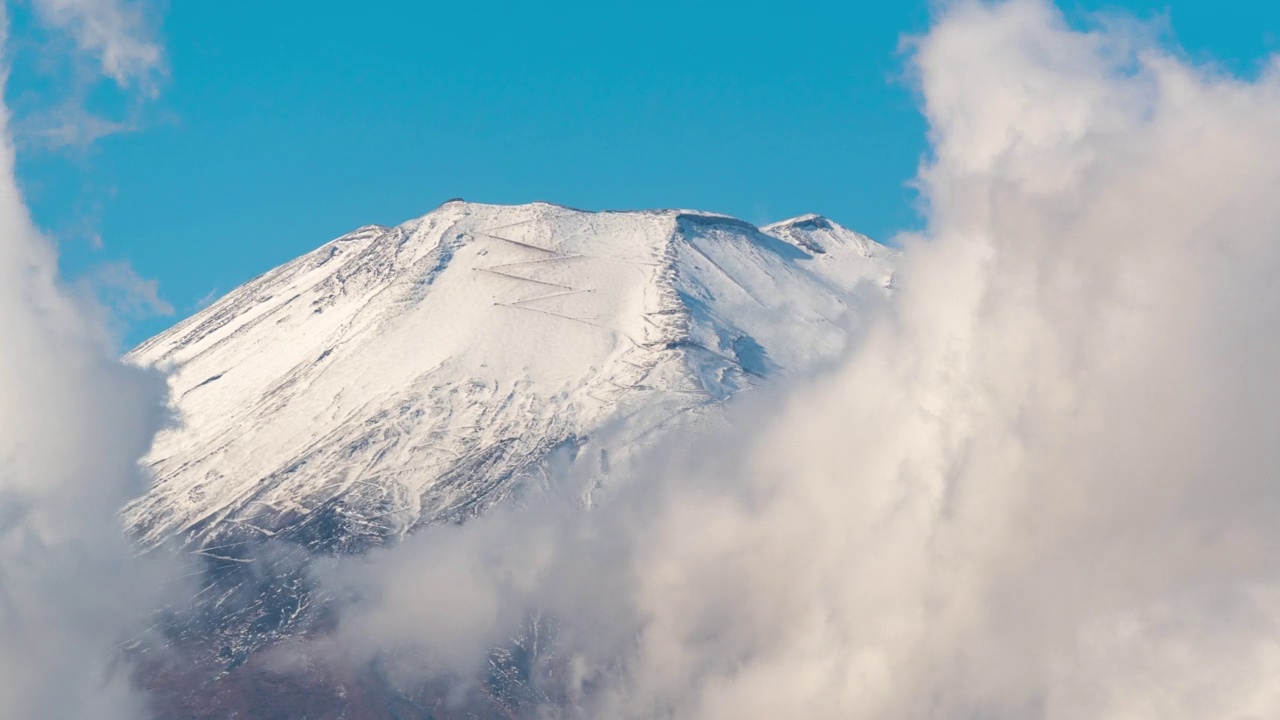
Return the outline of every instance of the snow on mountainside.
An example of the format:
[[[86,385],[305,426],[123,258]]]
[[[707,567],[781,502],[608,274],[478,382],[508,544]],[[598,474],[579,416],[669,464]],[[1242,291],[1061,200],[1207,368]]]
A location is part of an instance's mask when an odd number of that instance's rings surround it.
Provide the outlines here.
[[[598,464],[598,474],[607,474],[610,458],[591,441],[606,424],[637,442],[673,423],[688,420],[772,375],[799,371],[839,351],[859,296],[889,288],[894,252],[816,215],[759,228],[734,218],[688,211],[584,212],[547,204],[499,206],[452,201],[419,219],[392,228],[364,227],[248,282],[199,313],[132,351],[129,361],[168,368],[178,425],[160,435],[146,461],[155,477],[152,490],[125,510],[126,519],[148,545],[175,538],[216,559],[237,560],[236,545],[277,537],[320,551],[352,552],[401,535],[424,523],[461,520],[527,487],[545,484],[547,461],[558,454]]]

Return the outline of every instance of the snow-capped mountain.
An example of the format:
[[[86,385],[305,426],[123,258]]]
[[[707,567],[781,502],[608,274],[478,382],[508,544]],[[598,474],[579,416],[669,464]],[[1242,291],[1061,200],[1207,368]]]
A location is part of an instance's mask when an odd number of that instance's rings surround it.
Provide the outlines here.
[[[694,420],[733,394],[780,374],[800,371],[840,351],[859,299],[889,287],[895,252],[812,214],[761,228],[730,217],[690,211],[586,212],[542,203],[505,207],[454,201],[398,227],[362,227],[241,286],[199,313],[132,351],[129,361],[168,368],[176,425],[158,438],[147,460],[155,486],[125,511],[125,518],[147,545],[176,538],[192,550],[226,562],[252,562],[244,547],[278,538],[322,552],[352,552],[404,534],[421,524],[464,519],[514,493],[545,484],[547,462],[555,456],[592,462],[601,478],[622,458],[611,458],[591,440],[605,426],[636,444],[674,424]]]
[[[518,493],[552,491],[585,504],[634,453],[672,430],[714,420],[724,399],[780,376],[803,371],[841,351],[861,305],[888,292],[896,252],[814,214],[760,228],[730,217],[690,211],[585,212],[547,204],[500,206],[453,201],[400,227],[363,227],[247,283],[129,354],[128,361],[167,369],[176,424],[158,437],[146,461],[155,479],[151,491],[124,509],[125,518],[143,545],[174,544],[205,562],[197,595],[161,618],[170,653],[151,654],[145,681],[165,708],[162,717],[227,717],[280,696],[279,674],[259,668],[262,648],[326,631],[327,600],[317,596],[307,568],[316,554],[352,553],[392,541],[426,523],[462,521]],[[492,694],[502,717],[528,692],[510,649],[495,649]],[[322,676],[294,678],[288,686],[317,707],[350,708],[352,700],[328,696],[335,686]],[[376,674],[362,680],[370,702],[380,708],[387,701]],[[584,487],[568,487],[565,476],[590,478]]]

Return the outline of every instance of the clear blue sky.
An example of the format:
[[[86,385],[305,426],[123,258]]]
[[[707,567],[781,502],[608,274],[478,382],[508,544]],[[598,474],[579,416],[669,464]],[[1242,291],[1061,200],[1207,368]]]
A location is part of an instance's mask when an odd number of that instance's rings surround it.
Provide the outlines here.
[[[137,125],[85,148],[22,149],[18,171],[39,223],[61,242],[66,270],[73,277],[100,263],[127,258],[141,275],[156,279],[175,316],[132,321],[124,330],[129,345],[190,313],[212,292],[220,293],[349,229],[368,223],[392,224],[423,214],[450,197],[504,203],[546,200],[583,208],[695,207],[764,222],[813,210],[882,239],[917,222],[908,182],[925,148],[925,130],[902,74],[899,38],[927,28],[929,3],[915,0],[867,2],[577,3],[400,2],[184,2],[169,2],[161,25],[169,72],[158,97],[140,106],[45,66],[33,48],[42,38],[19,11],[14,18],[18,45],[10,97],[18,112],[77,89],[85,104]],[[1066,2],[1070,12],[1124,8],[1146,17],[1164,13],[1187,51],[1246,71],[1278,45],[1280,3],[1242,0],[1132,0],[1125,2]]]

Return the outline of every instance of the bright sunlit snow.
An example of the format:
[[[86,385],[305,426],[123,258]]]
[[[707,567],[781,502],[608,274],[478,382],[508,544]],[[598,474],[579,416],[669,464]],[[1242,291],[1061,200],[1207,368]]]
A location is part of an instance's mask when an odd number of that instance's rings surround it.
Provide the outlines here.
[[[592,433],[611,423],[638,441],[669,424],[701,413],[769,376],[800,372],[841,351],[859,295],[884,296],[896,252],[815,215],[760,228],[732,218],[688,211],[587,213],[547,204],[506,207],[456,201],[396,228],[364,227],[248,283],[130,354],[130,361],[169,369],[178,425],[160,436],[146,463],[155,472],[156,486],[125,513],[149,543],[177,535],[226,558],[236,542],[270,537],[283,530],[305,535],[309,516],[325,507],[324,522],[339,524],[337,544],[353,549],[407,532],[420,523],[469,517],[515,491],[522,482],[545,483],[542,464],[555,449],[605,462],[591,444]]]

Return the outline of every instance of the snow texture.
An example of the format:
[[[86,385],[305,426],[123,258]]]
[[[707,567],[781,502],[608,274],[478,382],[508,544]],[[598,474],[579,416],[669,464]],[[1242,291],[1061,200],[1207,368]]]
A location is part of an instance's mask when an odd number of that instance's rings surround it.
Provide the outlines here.
[[[236,548],[278,536],[321,552],[356,552],[392,540],[425,523],[461,521],[523,490],[546,486],[549,461],[588,457],[605,476],[611,459],[590,443],[605,426],[636,444],[679,422],[694,421],[735,393],[832,357],[842,348],[860,296],[889,288],[894,251],[814,214],[760,228],[734,218],[691,211],[587,212],[541,203],[510,207],[451,201],[422,218],[391,228],[365,226],[245,284],[194,316],[132,351],[130,362],[168,369],[177,425],[160,435],[145,462],[155,476],[152,490],[125,510],[126,520],[148,546],[176,538],[193,550],[223,561],[252,560]],[[591,487],[576,490],[589,503]]]

